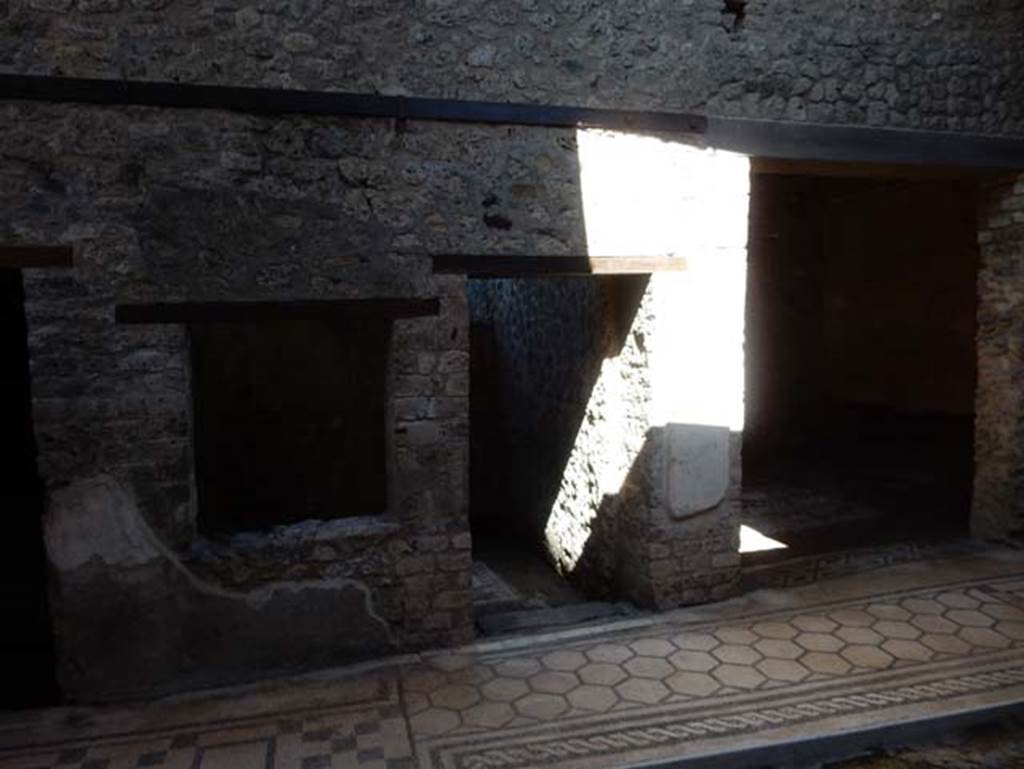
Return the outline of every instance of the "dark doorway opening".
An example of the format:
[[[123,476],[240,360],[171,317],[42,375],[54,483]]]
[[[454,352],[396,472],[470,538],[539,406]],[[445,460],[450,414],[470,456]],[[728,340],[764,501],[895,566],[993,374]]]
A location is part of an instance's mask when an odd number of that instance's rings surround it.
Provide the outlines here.
[[[193,324],[191,330],[196,467],[200,530],[208,536],[255,530],[312,519],[329,519],[383,514],[386,507],[387,377],[391,323],[386,320],[306,321],[290,320],[277,322]]]
[[[528,627],[502,624],[504,614],[533,612],[539,626],[567,624],[628,611],[624,604],[603,603],[615,599],[613,587],[593,572],[558,573],[552,548],[562,532],[547,529],[603,363],[620,353],[647,284],[646,275],[589,276],[471,279],[470,513],[474,558],[474,606],[478,627],[486,633]],[[610,544],[608,552],[586,553],[596,560],[612,557]],[[595,519],[591,523],[596,530],[603,523]],[[582,493],[573,503],[583,506]]]
[[[977,267],[976,184],[964,178],[850,177],[756,172],[752,179],[746,339],[746,420],[743,451],[744,525],[785,545],[786,549],[746,554],[745,564],[855,548],[953,539],[967,535],[973,475],[973,421],[976,372],[975,328]]]
[[[31,413],[30,379],[22,278],[19,270],[0,269],[0,507],[4,512],[7,529],[2,539],[0,593],[3,603],[4,631],[0,636],[0,657],[3,667],[3,684],[0,688],[0,708],[42,707],[58,702],[52,630],[46,589],[46,565],[41,523],[44,503],[42,486],[36,470],[36,452]]]

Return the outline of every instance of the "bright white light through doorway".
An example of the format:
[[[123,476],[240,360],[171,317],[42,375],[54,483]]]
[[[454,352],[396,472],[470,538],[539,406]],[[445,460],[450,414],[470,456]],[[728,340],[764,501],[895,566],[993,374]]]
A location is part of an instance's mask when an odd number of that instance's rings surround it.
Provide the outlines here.
[[[784,549],[789,548],[786,544],[767,536],[747,525],[741,525],[740,530],[740,540],[739,553],[748,553]]]

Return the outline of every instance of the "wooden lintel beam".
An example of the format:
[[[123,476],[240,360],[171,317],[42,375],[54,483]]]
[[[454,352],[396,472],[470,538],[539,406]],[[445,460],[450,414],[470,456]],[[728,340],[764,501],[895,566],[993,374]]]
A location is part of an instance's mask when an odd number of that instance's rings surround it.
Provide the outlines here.
[[[709,117],[705,139],[708,145],[753,157],[834,163],[861,163],[881,165],[905,165],[1007,170],[1024,168],[1024,140],[1019,136],[990,135],[951,131],[883,128],[869,126],[837,125],[716,117]]]
[[[249,87],[32,75],[0,74],[0,99],[14,99],[181,108],[203,108],[274,114],[304,114],[470,123],[574,128],[586,126],[628,131],[702,133],[708,122],[704,116],[684,113],[509,102],[493,102],[455,99],[258,87]]]
[[[118,323],[137,324],[211,323],[224,322],[249,322],[254,323],[301,319],[397,319],[435,316],[439,314],[440,304],[438,298],[370,298],[366,299],[346,299],[279,301],[231,301],[118,304],[115,309],[115,318]]]
[[[11,269],[34,268],[69,268],[73,266],[74,256],[74,247],[69,245],[0,245],[0,268]]]
[[[686,259],[679,257],[622,256],[543,256],[439,254],[433,256],[433,271],[437,274],[464,274],[472,278],[528,278],[645,274],[660,272],[680,272],[686,270]]]
[[[594,127],[624,131],[701,135],[701,144],[750,156],[831,162],[951,166],[1018,170],[1024,168],[1024,137],[973,133],[731,118],[688,113],[558,105],[286,89],[9,74],[0,74],[0,100],[13,99],[115,105],[218,109],[267,114],[303,114],[487,124],[556,127]]]
[[[954,180],[975,181],[996,176],[1002,173],[998,169],[963,166],[950,166],[870,163],[844,163],[809,160],[794,160],[760,157],[751,159],[751,172],[760,175],[808,176],[825,177],[906,180],[934,180],[941,181]]]

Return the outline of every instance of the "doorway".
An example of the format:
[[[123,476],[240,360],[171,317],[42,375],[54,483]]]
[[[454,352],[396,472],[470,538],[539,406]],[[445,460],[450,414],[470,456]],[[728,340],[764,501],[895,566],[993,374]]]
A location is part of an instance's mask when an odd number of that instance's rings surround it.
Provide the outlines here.
[[[42,534],[43,490],[36,469],[36,452],[31,413],[30,379],[23,289],[21,271],[14,269],[0,269],[0,436],[0,509],[4,510],[7,527],[0,554],[0,598],[3,602],[5,631],[0,637],[0,656],[2,660],[4,685],[0,689],[0,707],[7,709],[48,706],[57,702],[52,630],[47,598],[45,557]]]
[[[977,191],[974,179],[893,174],[855,175],[792,173],[778,170],[752,175],[746,339],[746,413],[743,452],[743,525],[772,542],[766,550],[744,554],[744,564],[907,542],[935,542],[967,537],[973,473],[973,428],[976,373]]]
[[[593,508],[587,478],[580,472],[580,445],[586,446],[587,419],[593,419],[595,388],[606,365],[620,353],[647,285],[647,275],[586,275],[518,278],[470,278],[469,287],[471,318],[470,357],[471,380],[470,399],[470,517],[474,555],[474,609],[478,626],[484,633],[505,628],[492,616],[535,611],[540,625],[568,624],[628,611],[618,600],[608,564],[615,556],[612,515],[600,505]],[[564,553],[576,533],[558,515],[560,505],[580,511],[579,528],[588,532],[580,559],[568,565]]]

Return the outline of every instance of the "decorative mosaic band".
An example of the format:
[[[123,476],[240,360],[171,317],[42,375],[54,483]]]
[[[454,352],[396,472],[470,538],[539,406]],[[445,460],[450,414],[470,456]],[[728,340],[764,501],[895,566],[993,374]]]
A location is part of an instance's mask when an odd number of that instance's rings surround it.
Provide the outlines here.
[[[502,748],[457,754],[453,765],[436,751],[431,759],[434,767],[454,766],[458,769],[513,769],[533,766],[557,760],[577,759],[712,737],[724,737],[763,728],[794,724],[836,715],[855,713],[908,704],[926,702],[972,693],[989,692],[1024,684],[1024,665],[1002,670],[962,675],[958,677],[864,693],[832,696],[813,701],[780,707],[744,711],[736,714],[696,719],[678,723],[670,722],[656,726],[608,732],[592,736],[567,737]]]

